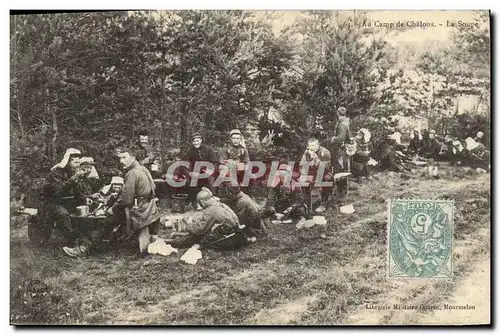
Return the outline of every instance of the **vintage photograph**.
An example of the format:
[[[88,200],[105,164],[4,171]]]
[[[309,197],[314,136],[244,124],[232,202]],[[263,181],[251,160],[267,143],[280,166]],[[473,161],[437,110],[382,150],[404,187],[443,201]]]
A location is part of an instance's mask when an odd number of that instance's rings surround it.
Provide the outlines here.
[[[186,10],[118,11],[10,12],[10,325],[27,325],[248,325],[490,325],[491,243],[491,46],[490,11],[364,11],[306,10],[300,11]]]

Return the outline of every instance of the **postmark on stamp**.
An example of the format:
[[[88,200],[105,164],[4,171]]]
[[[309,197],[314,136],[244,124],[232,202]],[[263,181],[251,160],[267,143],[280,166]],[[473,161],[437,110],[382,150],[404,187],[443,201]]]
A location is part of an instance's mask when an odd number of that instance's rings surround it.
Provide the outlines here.
[[[388,278],[451,278],[453,274],[453,218],[454,202],[450,200],[425,200],[399,199],[389,201],[388,208],[388,252],[387,256],[388,264]]]

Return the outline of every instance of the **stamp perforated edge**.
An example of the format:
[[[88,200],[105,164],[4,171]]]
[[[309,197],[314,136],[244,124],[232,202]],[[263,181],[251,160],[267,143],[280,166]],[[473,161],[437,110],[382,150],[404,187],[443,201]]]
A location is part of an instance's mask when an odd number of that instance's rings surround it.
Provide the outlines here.
[[[454,199],[437,199],[403,198],[396,198],[394,199],[390,198],[386,200],[387,212],[386,242],[386,280],[396,281],[399,280],[429,280],[440,281],[445,280],[449,281],[453,280],[454,276],[454,262],[453,253],[455,241],[454,240],[454,234],[455,224],[454,220],[455,214],[456,204]],[[389,243],[390,235],[391,211],[392,203],[398,201],[409,201],[432,202],[450,203],[452,206],[450,222],[451,230],[451,253],[450,258],[451,270],[452,276],[447,278],[441,277],[432,277],[424,278],[410,277],[406,277],[390,276],[390,266],[391,256],[389,251],[390,245]]]

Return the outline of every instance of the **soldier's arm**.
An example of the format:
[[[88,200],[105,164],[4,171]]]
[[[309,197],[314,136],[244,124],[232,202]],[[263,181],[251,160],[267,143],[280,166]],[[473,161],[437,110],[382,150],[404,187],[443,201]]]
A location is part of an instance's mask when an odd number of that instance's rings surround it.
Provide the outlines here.
[[[325,149],[324,149],[322,153],[321,161],[326,163],[326,162],[330,163],[331,161],[331,154],[329,150]]]
[[[228,160],[229,156],[228,158],[227,146],[224,146],[221,151],[219,159],[220,162],[223,163]]]
[[[329,169],[331,165],[331,154],[329,150],[325,149],[324,148],[322,155],[320,159],[321,159],[321,163],[325,164],[326,167],[324,168]]]
[[[247,215],[246,211],[246,207],[242,202],[241,204],[240,202],[236,204],[234,211],[240,221],[244,221]]]
[[[62,175],[56,172],[53,172],[47,177],[48,181],[52,187],[54,192],[55,197],[60,197],[65,195],[65,193],[72,189],[76,184],[77,180],[74,176],[70,177],[72,178],[64,179]]]
[[[134,203],[135,192],[135,188],[137,177],[134,171],[129,171],[129,173],[125,176],[124,185],[120,196],[113,206],[114,207],[132,207]]]
[[[249,154],[247,148],[242,148],[244,149],[243,158],[243,163],[245,163],[245,164],[249,162]]]

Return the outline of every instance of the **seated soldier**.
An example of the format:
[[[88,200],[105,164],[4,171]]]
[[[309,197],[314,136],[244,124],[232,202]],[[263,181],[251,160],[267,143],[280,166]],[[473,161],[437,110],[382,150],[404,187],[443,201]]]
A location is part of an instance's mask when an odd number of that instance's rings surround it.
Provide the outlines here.
[[[123,188],[124,182],[123,178],[118,176],[113,176],[110,184],[105,186],[99,190],[99,192],[92,195],[92,199],[96,200],[104,204],[105,207],[112,207],[117,200]]]
[[[309,219],[310,215],[309,208],[307,204],[307,197],[302,188],[298,185],[297,180],[299,178],[298,174],[293,175],[291,180],[287,180],[287,177],[290,172],[284,167],[280,167],[278,173],[275,177],[269,189],[266,203],[261,215],[262,219],[267,219],[275,214],[280,213],[285,214],[284,221],[290,220],[290,223],[296,223],[301,220]]]
[[[80,160],[80,168],[84,170],[86,172],[87,178],[85,179],[88,183],[90,187],[93,192],[98,189],[99,185],[99,176],[96,170],[94,161],[92,157],[81,157]]]
[[[411,132],[410,137],[410,142],[408,148],[408,153],[411,154],[418,154],[420,151],[422,147],[423,143],[422,144],[423,138],[423,137],[419,129],[417,128],[416,128]]]
[[[452,152],[451,165],[462,165],[464,161],[466,158],[466,151],[463,146],[461,142],[458,140],[456,140],[452,142]]]
[[[99,229],[92,232],[91,237],[75,248],[70,248],[66,247],[62,249],[71,257],[81,257],[87,255],[90,250],[101,242],[108,233],[121,222],[125,221],[126,235],[130,237],[134,235],[139,235],[140,251],[143,255],[146,251],[149,240],[149,233],[156,235],[159,227],[159,222],[160,214],[157,208],[155,192],[155,185],[149,171],[135,159],[140,156],[140,152],[138,148],[131,147],[121,150],[119,155],[121,164],[126,171],[123,190],[118,200],[108,210],[108,223],[101,225],[104,229]]]
[[[393,132],[393,133],[388,136],[389,142],[393,147],[394,150],[402,153],[402,152],[406,151],[407,148],[406,147],[401,141],[402,135],[400,132],[396,131]]]
[[[236,167],[238,181],[240,184],[242,180],[249,161],[249,156],[243,136],[240,130],[235,129],[230,132],[230,143],[227,143],[222,149],[220,157],[220,173],[225,176],[229,175],[232,165]]]
[[[373,158],[378,161],[378,165],[380,170],[388,170],[398,172],[402,172],[408,169],[403,166],[401,157],[397,155],[396,151],[390,143],[390,140],[386,139],[383,139],[376,144],[373,153]]]
[[[437,159],[441,161],[450,161],[450,163],[453,159],[453,140],[451,136],[450,135],[446,135],[442,144],[441,143],[441,148],[439,153]]]
[[[187,172],[188,176],[187,175],[186,185],[188,197],[188,201],[192,204],[193,208],[197,207],[196,197],[202,186],[208,187],[212,193],[216,193],[215,189],[212,186],[215,179],[215,170],[210,177],[204,179],[199,179],[196,186],[190,186],[191,180],[195,174],[205,173],[207,168],[203,168],[201,171],[195,172],[194,170],[195,164],[204,162],[211,163],[215,166],[218,161],[217,153],[209,146],[203,143],[202,136],[198,133],[193,133],[191,141],[192,145],[191,146],[183,158],[189,163],[189,168]]]
[[[263,235],[264,231],[262,222],[260,217],[259,208],[256,202],[249,196],[243,192],[241,190],[239,186],[229,187],[229,193],[230,197],[234,200],[234,204],[232,207],[239,220],[240,225],[246,225],[245,231],[249,237],[253,237]]]
[[[299,165],[301,168],[301,175],[306,175],[312,177],[313,184],[316,178],[322,178],[323,182],[333,182],[333,177],[331,173],[331,156],[330,151],[320,145],[318,140],[314,138],[310,138],[308,141],[308,145],[302,157]],[[314,211],[317,213],[323,213],[326,209],[327,202],[332,192],[332,187],[321,187],[321,205]],[[308,187],[304,189],[308,198],[310,195],[311,188]],[[322,177],[317,175],[321,166],[324,169]],[[310,166],[309,167],[306,174],[306,166]]]
[[[352,172],[354,177],[365,177],[369,175],[368,168],[368,161],[370,160],[371,148],[371,141],[370,143],[371,135],[367,129],[363,128],[358,131],[358,132],[354,140],[356,144],[356,151],[352,158]]]
[[[55,226],[60,229],[66,238],[68,243],[73,243],[76,237],[76,233],[71,224],[70,213],[75,211],[77,206],[87,204],[87,197],[92,194],[89,184],[86,180],[89,171],[80,168],[80,160],[81,154],[79,150],[71,148],[66,150],[65,154],[61,162],[52,167],[46,179],[47,184],[44,186],[43,193],[44,204],[43,209],[47,216],[55,221]],[[42,224],[52,225],[54,222],[45,222]],[[54,226],[46,228],[50,230]]]
[[[426,141],[421,153],[423,157],[436,159],[441,149],[441,144],[437,139],[435,130],[431,130],[428,136],[428,140]]]
[[[202,216],[200,220],[191,224],[186,227],[187,235],[178,238],[169,243],[175,248],[188,248],[198,243],[202,247],[208,247],[216,249],[236,249],[245,245],[247,241],[247,237],[243,230],[245,227],[239,224],[238,218],[234,211],[225,204],[219,201],[206,189],[202,189],[197,196],[198,202],[203,209]]]
[[[138,140],[136,144],[140,149],[142,154],[137,157],[139,163],[148,169],[154,178],[160,178],[162,174],[161,163],[161,156],[157,147],[157,145],[153,145],[150,140],[149,135],[147,130],[144,129],[139,132],[138,136]]]
[[[249,160],[249,155],[245,143],[243,136],[240,130],[235,129],[230,132],[230,143],[228,143],[223,147],[220,159],[222,163],[229,161],[246,164]]]
[[[477,132],[476,137],[474,139],[475,141],[484,145],[484,133],[482,131],[478,131],[480,132]]]
[[[489,152],[483,144],[479,142],[477,142],[473,139],[469,137],[466,140],[468,154],[467,160],[469,165],[474,168],[481,168],[485,169],[489,168],[489,162],[490,158],[489,156]]]

